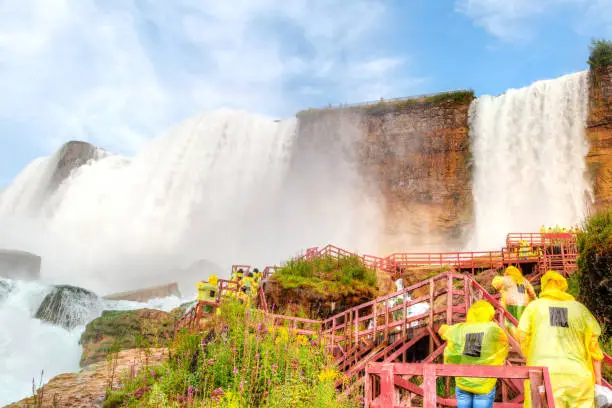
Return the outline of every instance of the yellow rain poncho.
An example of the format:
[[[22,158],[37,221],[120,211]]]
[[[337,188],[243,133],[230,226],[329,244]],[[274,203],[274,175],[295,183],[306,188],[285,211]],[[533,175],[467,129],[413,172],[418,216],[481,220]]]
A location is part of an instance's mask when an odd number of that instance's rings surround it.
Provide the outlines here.
[[[466,323],[461,323],[450,326],[444,325],[440,328],[439,332],[443,340],[448,341],[444,352],[444,363],[451,364],[503,365],[509,350],[508,338],[505,333],[493,320],[495,312],[493,307],[487,302],[482,300],[473,304],[469,309]],[[458,389],[477,394],[485,394],[491,392],[496,384],[497,378],[483,378],[457,377],[456,382]]]
[[[200,301],[215,302],[217,294],[217,288],[218,278],[214,274],[209,277],[208,282],[200,281],[196,285],[198,292],[198,300]]]
[[[521,349],[526,357],[528,366],[548,366],[556,408],[594,408],[594,396],[595,374],[592,362],[602,360],[603,354],[598,343],[598,338],[601,333],[600,326],[587,308],[565,292],[567,288],[567,280],[557,272],[549,271],[541,278],[542,292],[539,299],[529,304],[525,310],[519,323],[519,334]],[[525,407],[531,407],[529,392],[525,392]],[[524,389],[529,390],[528,381]]]
[[[501,303],[504,308],[518,320],[519,320],[525,308],[531,301],[536,299],[536,295],[532,286],[528,280],[524,278],[520,270],[513,266],[508,266],[505,271],[505,276],[496,276],[492,282],[492,286],[502,294]]]

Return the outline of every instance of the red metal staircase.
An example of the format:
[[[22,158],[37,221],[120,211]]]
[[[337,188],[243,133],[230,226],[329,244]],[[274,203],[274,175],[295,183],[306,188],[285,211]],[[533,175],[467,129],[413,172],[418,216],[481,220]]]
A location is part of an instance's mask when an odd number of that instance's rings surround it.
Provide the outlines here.
[[[445,397],[435,397],[436,376],[489,376],[500,378],[500,390],[502,402],[494,406],[507,408],[523,406],[523,379],[531,379],[534,407],[552,407],[547,369],[521,366],[525,363],[518,344],[509,334],[511,354],[505,367],[477,367],[440,365],[445,345],[436,334],[440,325],[463,322],[470,306],[474,301],[483,299],[492,304],[496,311],[496,320],[507,333],[506,320],[518,326],[516,319],[506,311],[496,299],[474,280],[473,275],[483,270],[503,268],[508,265],[533,264],[531,279],[536,279],[550,268],[566,275],[576,271],[577,248],[575,234],[512,233],[507,235],[506,246],[501,251],[437,253],[394,253],[384,258],[353,253],[331,245],[309,248],[297,260],[330,255],[340,262],[347,257],[359,257],[369,267],[388,272],[396,279],[403,269],[418,266],[448,266],[450,270],[398,291],[378,298],[337,314],[323,321],[271,314],[261,284],[257,298],[257,306],[271,318],[271,323],[295,328],[298,333],[308,335],[316,334],[325,341],[328,352],[334,357],[338,368],[344,375],[344,379],[336,384],[347,393],[360,393],[365,396],[365,407],[393,407],[402,402],[410,404],[421,402],[423,407],[456,406],[456,402],[449,398],[448,381]],[[201,316],[194,306],[177,325],[177,329],[198,327]],[[218,304],[222,299],[225,292],[239,290],[235,282],[219,279]],[[263,279],[268,278],[278,267],[270,266],[263,269]],[[250,270],[250,265],[234,265],[233,270]],[[423,376],[422,386],[414,383],[414,376]],[[520,251],[521,243],[530,247],[529,254]],[[395,299],[402,299],[398,304],[391,303]],[[612,361],[606,355],[606,364]]]

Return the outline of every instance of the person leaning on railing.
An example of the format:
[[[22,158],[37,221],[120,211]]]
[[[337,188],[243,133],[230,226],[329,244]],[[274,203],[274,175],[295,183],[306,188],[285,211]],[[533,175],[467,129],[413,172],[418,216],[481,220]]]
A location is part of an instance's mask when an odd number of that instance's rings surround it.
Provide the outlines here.
[[[568,285],[566,279],[557,272],[548,271],[541,278],[542,291],[538,299],[530,303],[522,314],[518,329],[521,349],[526,358],[528,366],[541,366],[548,367],[556,408],[594,408],[595,384],[601,384],[601,362],[603,355],[598,342],[601,331],[599,324],[587,308],[566,292]],[[531,407],[530,393],[525,391],[525,407]],[[525,389],[530,389],[527,382]]]
[[[486,301],[482,300],[473,304],[468,311],[466,322],[449,326],[444,324],[439,330],[440,337],[447,342],[444,352],[444,364],[481,365],[502,366],[509,352],[509,343],[508,338],[504,331],[493,321],[495,313],[493,306]],[[497,378],[456,377],[456,395],[458,408],[492,408],[495,396]]]

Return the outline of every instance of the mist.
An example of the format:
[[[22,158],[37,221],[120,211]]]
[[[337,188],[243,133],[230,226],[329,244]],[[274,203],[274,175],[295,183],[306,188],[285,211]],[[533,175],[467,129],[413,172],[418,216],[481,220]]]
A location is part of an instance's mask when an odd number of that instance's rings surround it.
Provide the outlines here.
[[[261,268],[269,264],[277,264],[307,247],[332,243],[358,251],[376,253],[383,224],[380,194],[359,175],[357,143],[363,135],[358,117],[344,117],[339,126],[317,128],[315,132],[300,132],[295,118],[281,121],[240,111],[222,109],[203,113],[180,124],[154,139],[133,157],[110,155],[93,160],[77,169],[55,190],[44,189],[56,156],[40,159],[26,169],[0,196],[0,247],[30,251],[42,257],[41,278],[46,282],[78,285],[103,294],[178,281],[182,290],[190,290],[195,282],[221,270],[226,278],[233,263],[248,263]],[[198,270],[190,265],[207,261],[211,270]]]

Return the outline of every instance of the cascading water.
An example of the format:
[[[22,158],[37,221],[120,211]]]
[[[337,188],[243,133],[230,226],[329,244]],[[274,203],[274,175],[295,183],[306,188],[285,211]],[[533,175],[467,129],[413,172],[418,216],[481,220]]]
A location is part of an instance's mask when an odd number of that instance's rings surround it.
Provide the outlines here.
[[[177,298],[155,299],[145,304],[125,301],[107,301],[89,296],[83,301],[83,289],[75,288],[65,294],[74,293],[75,299],[71,303],[67,297],[60,312],[73,318],[72,322],[78,321],[78,325],[67,330],[60,326],[34,318],[45,298],[58,289],[36,282],[29,282],[0,279],[0,355],[0,407],[31,395],[33,378],[38,386],[41,373],[44,369],[43,381],[47,381],[56,374],[78,370],[82,350],[78,342],[87,322],[100,315],[102,310],[128,310],[146,307],[168,311],[179,305],[181,301]]]
[[[134,157],[106,156],[80,167],[41,203],[40,194],[20,193],[36,190],[37,180],[49,177],[48,172],[55,165],[43,161],[29,167],[0,197],[0,229],[11,233],[0,235],[0,246],[30,251],[43,257],[41,276],[58,283],[67,283],[90,288],[99,293],[124,290],[177,280],[190,283],[188,288],[211,272],[198,271],[196,276],[174,276],[170,274],[204,258],[225,267],[240,261],[263,264],[275,263],[302,248],[331,241],[357,249],[364,238],[375,239],[375,221],[363,215],[351,194],[360,188],[352,173],[356,171],[352,166],[344,166],[346,145],[321,146],[326,152],[326,165],[317,167],[317,157],[310,155],[308,160],[297,165],[291,163],[306,155],[296,144],[296,120],[277,121],[240,111],[217,110],[190,119],[153,141]],[[22,208],[37,209],[23,213]]]
[[[483,96],[473,102],[470,108],[470,123],[474,169],[473,190],[475,205],[475,235],[469,246],[473,248],[496,248],[502,246],[507,232],[538,231],[541,225],[571,226],[578,222],[584,214],[590,190],[585,174],[586,168],[585,159],[588,149],[585,132],[588,103],[588,76],[586,72],[580,72],[552,80],[540,81],[522,89],[512,89],[497,97]]]

